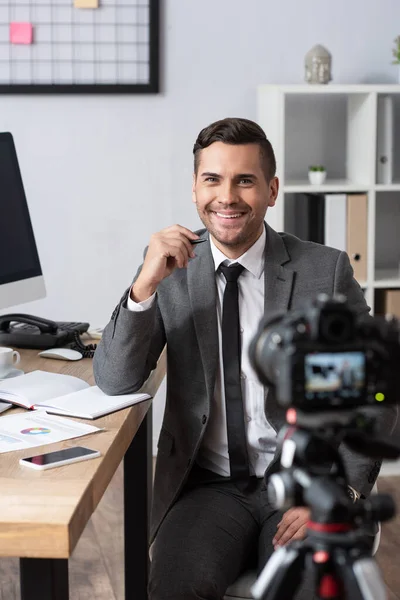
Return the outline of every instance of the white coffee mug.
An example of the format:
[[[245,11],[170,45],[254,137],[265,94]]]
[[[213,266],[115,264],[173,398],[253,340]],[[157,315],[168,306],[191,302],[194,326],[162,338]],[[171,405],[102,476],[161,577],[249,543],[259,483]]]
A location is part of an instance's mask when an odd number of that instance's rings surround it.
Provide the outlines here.
[[[13,370],[14,366],[20,362],[20,354],[16,351],[11,348],[4,347],[0,347],[0,379],[5,377]]]

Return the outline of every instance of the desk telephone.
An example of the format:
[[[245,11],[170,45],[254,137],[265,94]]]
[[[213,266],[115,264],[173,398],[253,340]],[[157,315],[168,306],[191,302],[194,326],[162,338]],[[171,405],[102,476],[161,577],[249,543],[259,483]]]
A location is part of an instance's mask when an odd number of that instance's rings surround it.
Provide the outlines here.
[[[44,349],[64,346],[73,344],[72,347],[85,355],[85,351],[88,353],[94,351],[96,346],[91,344],[87,347],[80,341],[80,335],[89,329],[89,323],[69,322],[59,322],[48,320],[43,318],[25,314],[8,314],[6,315],[0,315],[0,344],[13,347],[25,348]]]

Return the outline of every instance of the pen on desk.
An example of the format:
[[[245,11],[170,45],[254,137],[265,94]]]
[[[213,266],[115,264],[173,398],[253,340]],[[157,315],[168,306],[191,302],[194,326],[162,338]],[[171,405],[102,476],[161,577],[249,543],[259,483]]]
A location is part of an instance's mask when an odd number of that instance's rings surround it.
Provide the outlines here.
[[[201,238],[203,239],[199,239],[191,240],[191,244],[197,244],[202,243],[207,241],[207,239],[205,238]]]

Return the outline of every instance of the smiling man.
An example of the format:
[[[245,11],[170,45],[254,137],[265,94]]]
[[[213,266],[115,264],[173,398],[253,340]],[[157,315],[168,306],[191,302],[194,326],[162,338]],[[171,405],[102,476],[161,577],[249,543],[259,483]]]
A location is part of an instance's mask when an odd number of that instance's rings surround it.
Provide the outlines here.
[[[268,208],[275,205],[279,188],[273,149],[259,125],[246,119],[229,118],[212,124],[201,131],[194,146],[193,200],[205,228],[196,232],[177,224],[152,235],[144,260],[132,284],[117,306],[95,354],[94,369],[97,385],[110,395],[137,391],[155,367],[163,347],[167,344],[168,384],[165,414],[159,440],[153,504],[151,541],[153,545],[149,592],[151,600],[222,599],[227,588],[254,559],[262,567],[277,546],[305,537],[308,510],[302,506],[280,514],[268,502],[264,477],[278,468],[275,436],[284,423],[284,412],[277,404],[274,394],[259,383],[248,357],[248,348],[262,316],[297,307],[319,293],[343,293],[359,315],[369,313],[362,291],[354,279],[347,253],[275,232],[264,220]],[[381,463],[354,455],[344,446],[341,450],[354,496],[368,495],[378,474]],[[306,580],[298,598],[313,598],[310,583]]]
[[[264,141],[262,149],[259,144],[249,143],[238,145],[230,145],[218,140],[202,150],[199,141],[195,147],[195,172],[193,184],[193,200],[196,204],[199,216],[209,232],[216,247],[229,258],[236,258],[247,251],[264,232],[264,217],[269,206],[274,206],[278,191],[278,180],[275,176],[275,161],[273,152],[268,141]]]

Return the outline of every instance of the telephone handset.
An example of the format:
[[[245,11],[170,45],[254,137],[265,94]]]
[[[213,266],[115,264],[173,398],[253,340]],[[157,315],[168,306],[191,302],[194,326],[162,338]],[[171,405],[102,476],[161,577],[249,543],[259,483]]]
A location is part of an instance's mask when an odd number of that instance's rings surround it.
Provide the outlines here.
[[[16,313],[14,314],[0,315],[0,344],[14,347],[43,349],[64,346],[75,341],[81,333],[87,332],[90,323],[76,322],[63,322],[53,321],[43,318],[25,314]]]

